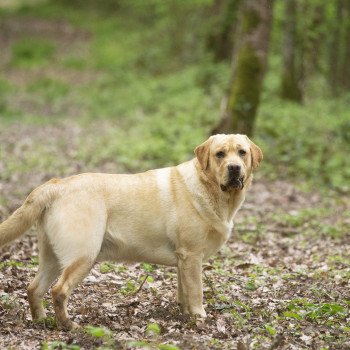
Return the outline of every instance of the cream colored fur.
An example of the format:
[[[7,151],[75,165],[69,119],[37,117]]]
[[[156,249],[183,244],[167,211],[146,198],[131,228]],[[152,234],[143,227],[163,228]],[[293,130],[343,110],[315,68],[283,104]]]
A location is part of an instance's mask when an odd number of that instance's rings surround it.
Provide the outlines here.
[[[37,222],[39,249],[39,271],[27,290],[33,319],[41,319],[45,317],[42,299],[52,283],[58,278],[52,290],[55,311],[58,323],[63,328],[69,330],[77,325],[70,320],[66,307],[68,299],[73,289],[89,272],[95,262],[104,260],[134,262],[140,261],[178,267],[178,300],[183,312],[204,317],[201,269],[202,262],[217,251],[229,239],[233,226],[233,220],[245,197],[245,193],[252,180],[252,169],[258,166],[262,158],[261,150],[244,135],[215,135],[195,149],[196,158],[174,167],[153,170],[133,175],[107,174],[81,174],[60,180],[55,178],[34,190],[19,209],[0,225],[0,247],[17,238]],[[228,165],[237,165],[241,166],[242,188],[229,187]],[[225,153],[224,157],[218,157],[218,151]],[[243,155],[239,153],[242,149],[247,152]]]

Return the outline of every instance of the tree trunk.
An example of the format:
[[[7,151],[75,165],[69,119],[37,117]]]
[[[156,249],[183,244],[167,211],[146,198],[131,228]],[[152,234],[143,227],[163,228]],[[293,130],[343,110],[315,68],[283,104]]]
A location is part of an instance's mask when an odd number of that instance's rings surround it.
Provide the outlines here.
[[[321,54],[322,42],[326,33],[323,28],[323,24],[325,21],[325,4],[323,3],[315,6],[313,10],[312,19],[311,24],[309,29],[308,27],[308,33],[312,33],[312,35],[309,34],[308,41],[309,54],[310,68],[311,73],[314,73],[316,71],[320,71],[321,64],[320,63]]]
[[[231,60],[234,43],[234,34],[237,28],[238,14],[240,5],[243,0],[215,0],[211,10],[212,14],[214,17],[214,21],[211,26],[207,41],[207,47],[213,52],[215,61]]]
[[[240,133],[250,135],[253,133],[255,119],[261,95],[263,80],[265,74],[267,62],[268,50],[272,19],[272,0],[244,0],[242,6],[239,27],[237,34],[238,41],[233,62],[232,75],[232,79],[228,94],[225,103],[223,117],[217,126],[211,131],[215,133],[221,132],[226,133]]]
[[[342,0],[336,0],[336,5],[335,13],[336,11],[332,36],[330,45],[329,68],[329,82],[331,90],[333,96],[337,96],[339,93],[339,78],[340,80],[339,72],[340,64],[339,60],[340,56],[340,40],[342,16],[342,4],[343,6]]]
[[[341,78],[341,83],[343,88],[348,91],[350,90],[350,0],[346,0],[344,4],[344,51],[342,55],[343,60],[342,61],[341,74],[342,80]]]
[[[299,80],[300,76],[296,68],[296,62],[295,58],[297,50],[297,33],[296,29],[297,15],[297,11],[296,0],[285,0],[285,9],[284,38],[282,52],[282,70],[281,89],[280,93],[282,98],[302,102],[302,93]]]

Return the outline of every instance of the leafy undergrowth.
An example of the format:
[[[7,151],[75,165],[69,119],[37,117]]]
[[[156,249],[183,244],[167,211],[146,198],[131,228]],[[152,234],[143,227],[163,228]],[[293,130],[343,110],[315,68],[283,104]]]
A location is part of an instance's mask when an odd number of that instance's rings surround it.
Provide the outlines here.
[[[26,294],[26,287],[35,274],[37,267],[37,245],[35,235],[30,234],[8,248],[2,250],[0,272],[1,286],[0,291],[1,347],[28,349],[38,347],[44,349],[142,349],[234,349],[238,345],[243,349],[349,349],[350,315],[349,283],[350,277],[349,202],[348,198],[333,196],[326,197],[317,193],[302,193],[286,182],[264,183],[260,178],[253,186],[244,206],[238,215],[235,231],[228,243],[217,256],[211,258],[203,267],[204,293],[208,319],[204,322],[182,315],[176,304],[176,269],[147,264],[127,265],[106,262],[96,266],[70,298],[69,309],[73,318],[82,326],[81,330],[67,333],[59,331],[55,325],[51,300],[48,295],[45,304],[50,312],[46,324],[32,324]],[[336,228],[336,232],[327,227]]]

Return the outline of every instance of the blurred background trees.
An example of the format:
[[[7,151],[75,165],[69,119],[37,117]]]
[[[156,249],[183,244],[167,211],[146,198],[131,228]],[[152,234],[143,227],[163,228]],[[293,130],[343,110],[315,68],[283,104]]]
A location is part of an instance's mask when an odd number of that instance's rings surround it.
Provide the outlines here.
[[[0,122],[48,124],[62,122],[73,123],[70,129],[91,127],[91,132],[99,131],[84,142],[76,141],[72,158],[94,168],[116,161],[126,172],[177,163],[191,156],[192,149],[212,132],[247,133],[255,139],[269,155],[264,166],[267,176],[311,177],[317,174],[322,183],[344,190],[350,175],[348,148],[350,140],[350,0],[325,1],[321,0],[146,0],[3,0],[0,4]],[[50,158],[41,157],[44,168],[57,172],[57,161]],[[29,168],[34,167],[37,161],[26,158],[22,161]],[[9,166],[2,176],[12,173]]]

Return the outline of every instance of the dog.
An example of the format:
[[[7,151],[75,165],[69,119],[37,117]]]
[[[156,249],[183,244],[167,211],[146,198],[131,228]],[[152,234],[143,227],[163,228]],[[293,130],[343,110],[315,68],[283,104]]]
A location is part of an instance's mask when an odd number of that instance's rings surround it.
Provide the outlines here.
[[[177,299],[183,313],[205,317],[206,313],[203,307],[202,274],[202,262],[217,251],[228,239],[233,228],[234,217],[244,201],[246,192],[252,181],[253,171],[263,159],[262,150],[246,136],[238,134],[220,134],[212,136],[194,150],[195,158],[177,166],[153,170],[137,174],[115,174],[85,173],[62,179],[53,179],[33,190],[19,209],[0,225],[0,247],[19,237],[36,223],[39,249],[39,266],[37,274],[28,288],[28,299],[33,320],[40,320],[46,317],[42,301],[51,284],[58,278],[52,289],[53,304],[58,326],[68,331],[79,326],[69,318],[67,311],[67,301],[73,290],[88,274],[95,263],[103,261],[144,262],[177,267],[178,286]]]

